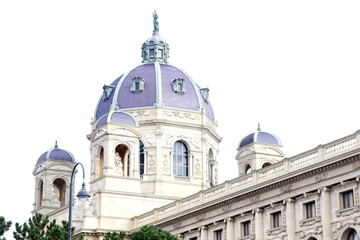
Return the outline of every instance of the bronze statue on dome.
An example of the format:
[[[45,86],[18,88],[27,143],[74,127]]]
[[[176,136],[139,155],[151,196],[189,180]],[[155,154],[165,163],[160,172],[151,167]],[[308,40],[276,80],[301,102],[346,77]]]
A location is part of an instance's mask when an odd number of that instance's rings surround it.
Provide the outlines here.
[[[154,26],[154,31],[159,31],[159,23],[157,19],[158,19],[158,16],[156,10],[153,12],[153,18],[154,18],[153,22]]]

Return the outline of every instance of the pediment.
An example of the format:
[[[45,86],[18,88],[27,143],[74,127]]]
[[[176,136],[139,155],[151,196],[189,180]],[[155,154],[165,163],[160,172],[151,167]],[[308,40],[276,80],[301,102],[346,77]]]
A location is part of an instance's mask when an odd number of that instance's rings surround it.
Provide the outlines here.
[[[242,149],[241,152],[240,150],[236,156],[236,159],[241,158],[242,158],[249,155],[254,153],[255,152],[253,148],[244,148],[246,149]]]
[[[115,128],[117,129],[109,130],[110,135],[111,134],[114,134],[124,136],[136,137],[140,137],[139,133],[133,129],[127,128]]]

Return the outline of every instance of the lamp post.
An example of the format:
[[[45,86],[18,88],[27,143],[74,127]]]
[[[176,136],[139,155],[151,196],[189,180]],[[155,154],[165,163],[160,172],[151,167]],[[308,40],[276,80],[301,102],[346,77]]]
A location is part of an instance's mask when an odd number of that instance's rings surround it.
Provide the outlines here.
[[[69,212],[68,231],[68,240],[71,240],[71,230],[72,212],[72,192],[73,176],[75,172],[76,167],[80,164],[82,168],[83,174],[83,178],[82,189],[78,192],[77,197],[78,197],[80,201],[85,202],[90,196],[88,192],[85,187],[85,173],[83,165],[79,162],[75,164],[75,165],[73,168],[70,181],[70,191],[69,208]]]

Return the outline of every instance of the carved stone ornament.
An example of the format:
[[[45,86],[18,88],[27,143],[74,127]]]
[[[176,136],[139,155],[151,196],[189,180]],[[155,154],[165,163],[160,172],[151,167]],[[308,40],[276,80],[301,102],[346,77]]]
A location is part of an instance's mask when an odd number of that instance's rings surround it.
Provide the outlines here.
[[[100,129],[94,133],[92,139],[93,140],[100,137],[106,133],[107,131],[103,129]]]
[[[250,198],[250,203],[255,203],[260,201],[261,197],[261,195],[257,195]]]
[[[91,196],[85,203],[85,215],[88,216],[95,216],[96,199],[95,196]]]
[[[177,222],[179,223],[176,223],[173,225],[175,229],[180,228],[182,224],[182,222]]]
[[[333,239],[335,240],[339,239],[339,235],[345,230],[349,228],[352,228],[357,225],[360,225],[360,217],[352,217],[354,218],[349,218],[333,223],[332,224]]]
[[[275,236],[286,232],[286,228],[285,226],[281,226],[281,227],[269,229],[267,231],[267,235],[271,236]]]
[[[116,129],[110,132],[113,134],[121,135],[126,136],[133,136],[133,137],[137,135],[135,134],[131,131],[128,129],[123,128],[119,128],[117,129]]]
[[[360,161],[357,161],[352,164],[352,168],[355,169],[360,168]]]
[[[170,173],[170,171],[168,157],[166,154],[163,154],[163,173]]]
[[[162,143],[164,147],[172,147],[175,141],[179,139],[182,139],[189,142],[192,148],[196,150],[200,150],[201,146],[201,140],[200,138],[190,137],[185,136],[181,134],[173,133],[174,134],[164,133],[163,136],[162,141],[163,139]]]
[[[318,226],[320,227],[315,227],[303,230],[303,231],[296,233],[296,238],[297,240],[308,239],[311,237],[316,237],[316,239],[321,239],[322,233],[323,231],[322,226]]]
[[[197,115],[187,113],[183,113],[174,111],[168,111],[164,110],[163,113],[163,115],[171,117],[185,118],[193,120],[198,120],[201,118]]]
[[[156,135],[153,133],[147,133],[142,135],[143,138],[146,142],[148,146],[154,146],[156,142]]]
[[[149,154],[149,160],[148,164],[149,162],[149,168],[148,166],[149,173],[155,173],[156,169],[155,164],[155,159],[154,161],[155,155],[151,154]]]
[[[85,217],[83,216],[94,216],[95,214],[96,204],[96,200],[95,196],[91,196],[87,201],[83,202],[78,200],[78,198],[75,198],[74,201],[73,209],[73,213],[75,220],[81,220]]]
[[[228,206],[222,208],[222,212],[225,213],[231,211],[232,207],[232,205],[228,205]]]
[[[149,116],[153,116],[154,115],[154,111],[147,110],[143,111],[139,111],[133,112],[128,113],[134,117],[141,117],[145,116],[145,117]]]
[[[328,175],[327,171],[326,173],[318,174],[320,175],[315,176],[315,182],[317,182],[327,179]]]
[[[289,193],[293,188],[293,184],[288,184],[290,185],[287,185],[280,187],[280,192],[283,193]]]

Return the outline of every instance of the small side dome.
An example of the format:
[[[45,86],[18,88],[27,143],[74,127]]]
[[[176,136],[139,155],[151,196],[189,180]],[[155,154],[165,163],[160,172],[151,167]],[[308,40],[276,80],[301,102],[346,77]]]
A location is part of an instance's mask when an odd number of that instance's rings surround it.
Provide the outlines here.
[[[56,142],[54,148],[51,149],[41,155],[38,159],[36,164],[38,164],[45,160],[58,160],[71,162],[75,162],[75,158],[74,157],[69,151],[62,149],[58,148],[57,141]]]
[[[238,148],[244,147],[245,146],[249,144],[257,142],[258,143],[270,144],[275,145],[282,146],[282,144],[279,138],[275,135],[267,132],[261,131],[260,125],[259,123],[257,131],[248,135],[241,140],[238,146]]]
[[[134,117],[127,113],[119,111],[110,111],[110,113],[106,114],[98,120],[98,121],[95,128],[97,128],[106,123],[122,124],[134,126],[138,126],[138,122],[137,121]]]

